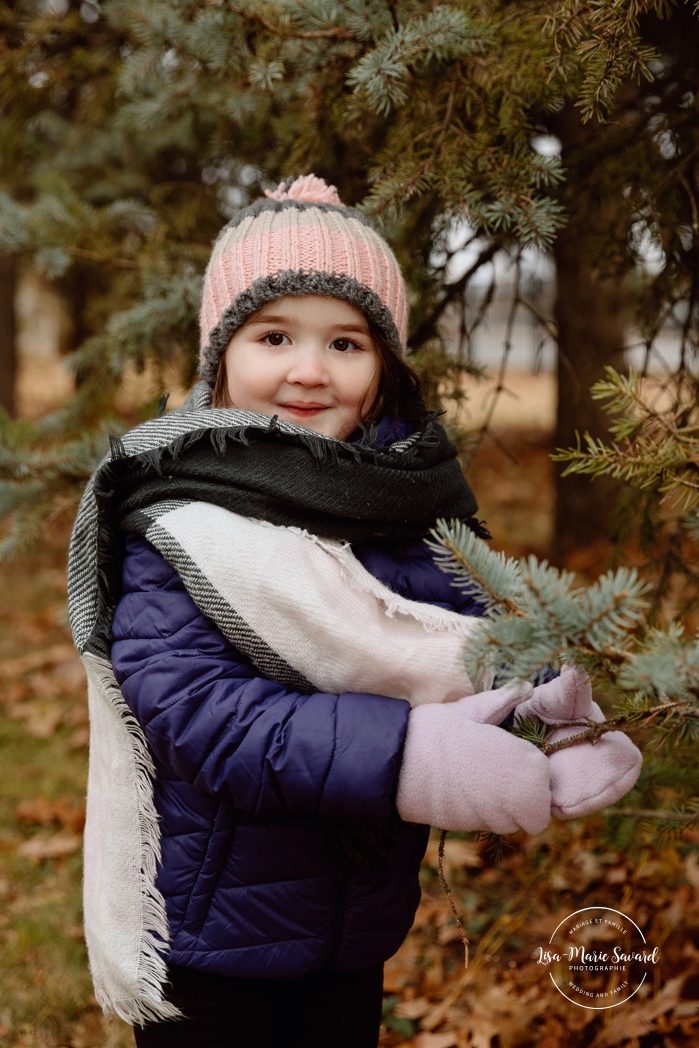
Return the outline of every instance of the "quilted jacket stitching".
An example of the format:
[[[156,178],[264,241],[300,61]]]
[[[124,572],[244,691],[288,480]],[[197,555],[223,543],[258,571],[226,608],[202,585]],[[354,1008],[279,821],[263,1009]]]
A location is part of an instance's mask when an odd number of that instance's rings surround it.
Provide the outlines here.
[[[240,810],[235,818],[234,816],[234,822],[227,832],[229,833],[229,840],[225,848],[225,859],[220,862],[218,873],[209,892],[209,900],[204,914],[201,921],[198,933],[198,937],[202,936],[204,927],[206,926],[213,901],[215,895],[219,889],[220,881],[224,871],[227,868],[240,815]],[[226,890],[224,886],[222,891]]]
[[[216,821],[222,802],[218,802],[216,811],[203,853],[202,860],[198,867],[197,875],[193,880],[192,886],[188,896],[183,915],[178,928],[184,928],[194,892],[199,880],[205,862],[208,854],[215,828]],[[173,941],[176,939],[176,933],[171,933],[171,937]]]

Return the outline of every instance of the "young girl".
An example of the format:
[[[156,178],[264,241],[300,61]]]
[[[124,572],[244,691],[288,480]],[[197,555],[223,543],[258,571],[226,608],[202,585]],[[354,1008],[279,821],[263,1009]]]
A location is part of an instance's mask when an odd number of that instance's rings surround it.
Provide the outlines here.
[[[537,688],[517,680],[493,690],[492,677],[469,681],[459,657],[482,608],[438,569],[422,539],[440,517],[460,518],[477,530],[475,501],[442,428],[426,413],[415,375],[404,361],[408,303],[399,267],[387,244],[322,181],[310,175],[279,187],[229,221],[214,248],[203,287],[201,376],[186,405],[117,439],[87,488],[74,530],[69,571],[71,623],[88,675],[92,731],[85,852],[85,927],[95,991],[103,1008],[133,1023],[138,1046],[375,1048],[380,1021],[383,965],[408,933],[419,898],[418,872],[431,824],[448,829],[542,832],[553,814],[566,819],[610,804],[632,787],[641,766],[638,750],[619,732],[546,756],[500,726],[516,709],[553,723],[580,716],[602,717],[585,676],[570,668]]]

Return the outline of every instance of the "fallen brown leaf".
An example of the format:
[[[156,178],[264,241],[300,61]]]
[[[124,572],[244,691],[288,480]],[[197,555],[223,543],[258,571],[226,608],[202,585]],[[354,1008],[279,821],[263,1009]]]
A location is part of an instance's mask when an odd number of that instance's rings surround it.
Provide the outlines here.
[[[555,870],[551,876],[551,884],[553,888],[560,891],[571,890],[578,892],[584,892],[590,884],[604,877],[604,856],[600,856],[588,850],[581,850],[574,853],[563,868]]]
[[[695,946],[691,939],[687,939],[684,943],[682,948],[681,955],[683,957],[687,957],[695,960],[699,959],[699,951]]]
[[[426,994],[434,995],[442,991],[444,980],[443,952],[438,945],[433,943],[426,948],[423,955],[423,964],[425,965],[422,982],[423,988]]]
[[[420,972],[417,966],[419,951],[419,945],[415,938],[407,938],[395,955],[386,962],[384,969],[384,990],[388,993],[401,993],[408,984],[419,984]]]
[[[72,657],[54,665],[51,674],[61,682],[63,690],[67,692],[84,691],[86,682],[85,671],[81,661],[74,651]]]
[[[69,1041],[70,1048],[97,1048],[103,1044],[104,1040],[104,1027],[102,1016],[98,1013],[91,1013],[82,1020],[76,1027]]]
[[[456,1032],[448,1032],[432,1033],[424,1032],[419,1034],[414,1040],[406,1043],[404,1048],[454,1048],[457,1046],[458,1036]]]
[[[88,727],[84,726],[76,729],[71,736],[68,745],[71,750],[78,749],[88,746],[90,735],[90,731]]]
[[[439,929],[437,940],[440,945],[443,946],[455,941],[462,941],[462,933],[454,923],[445,925]]]
[[[84,828],[85,816],[85,805],[75,805],[70,797],[64,796],[52,801],[41,794],[36,797],[22,802],[17,807],[16,812],[18,820],[23,823],[50,826],[56,823],[77,834]]]
[[[36,738],[43,739],[51,737],[62,720],[63,712],[62,706],[56,702],[46,702],[28,701],[10,707],[10,715],[15,719],[24,721],[27,733]]]
[[[543,938],[548,939],[564,919],[570,915],[571,910],[570,906],[562,909],[558,909],[550,914],[543,914],[529,919],[527,923],[527,931],[534,938]]]
[[[79,850],[82,844],[82,836],[75,834],[61,832],[52,835],[40,834],[25,841],[17,847],[17,854],[37,862],[48,858],[59,858],[73,853]]]
[[[483,993],[476,995],[469,995],[469,1014],[464,1028],[468,1033],[470,1038],[469,1043],[480,1048],[490,1048],[490,1040],[497,1033],[501,1048],[513,1048],[529,1038],[532,1020],[546,1009],[547,1001],[545,997],[539,997],[535,991],[519,996],[510,984],[496,984]]]
[[[685,877],[689,883],[695,890],[699,890],[699,861],[697,857],[697,852],[693,850],[689,852],[685,859],[683,864]]]
[[[58,643],[44,648],[38,651],[28,653],[22,656],[0,662],[0,678],[7,679],[20,676],[24,673],[50,665],[74,660],[76,656],[74,645],[67,643]]]
[[[432,1006],[428,998],[424,996],[401,1002],[394,1009],[394,1015],[399,1018],[405,1018],[411,1020],[416,1020],[421,1018],[429,1011]]]
[[[42,671],[37,671],[30,676],[27,680],[27,685],[31,694],[44,698],[53,698],[61,694],[64,690],[62,684],[53,673]]]
[[[472,840],[447,839],[445,843],[444,854],[444,866],[449,870],[456,868],[479,868],[483,866],[483,860],[481,856],[482,843]],[[434,839],[429,841],[423,862],[437,870],[438,860],[439,841]]]
[[[14,681],[10,683],[4,682],[0,677],[0,704],[8,706],[22,702],[29,695],[29,690],[25,682]]]
[[[464,1029],[467,1036],[467,1044],[473,1048],[491,1048],[491,1044],[493,1037],[499,1033],[498,1025],[491,1016],[481,1015],[473,1015],[469,1020]]]
[[[591,1048],[608,1048],[648,1033],[653,1029],[654,1021],[662,1015],[677,1006],[682,988],[689,974],[687,973],[668,980],[659,994],[634,1007],[632,1004],[622,1013],[615,1016],[606,1028],[601,1031],[592,1043]]]
[[[692,1017],[699,1014],[699,1001],[681,1001],[673,1008],[673,1016],[680,1019]]]
[[[416,912],[412,928],[418,930],[425,928],[437,914],[443,911],[447,911],[451,915],[446,899],[442,902],[427,901],[423,898],[420,903]]]
[[[8,909],[13,915],[22,914],[30,914],[49,906],[53,907],[62,903],[66,897],[66,893],[62,891],[43,891],[39,890],[27,895],[19,895],[11,901]]]

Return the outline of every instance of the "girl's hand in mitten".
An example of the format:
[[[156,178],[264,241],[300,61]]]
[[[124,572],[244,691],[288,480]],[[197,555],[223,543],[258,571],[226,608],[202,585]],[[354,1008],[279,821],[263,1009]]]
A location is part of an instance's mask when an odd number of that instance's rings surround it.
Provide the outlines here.
[[[530,696],[517,707],[517,719],[536,716],[549,725],[592,717],[594,710],[600,715],[592,719],[604,719],[598,706],[593,701],[589,676],[575,667],[564,664],[559,675],[547,683],[534,688]],[[576,734],[583,729],[566,729],[560,736]]]
[[[551,763],[535,746],[494,725],[475,722],[471,716],[473,701],[479,696],[469,696],[454,703],[421,705],[410,713],[399,780],[396,803],[399,814],[406,821],[430,824],[444,829],[470,831],[484,830],[506,835],[522,828],[533,835],[542,832],[549,823],[551,812],[550,775]]]
[[[483,724],[501,724],[513,710],[532,698],[534,691],[532,684],[517,677],[501,687],[490,691],[476,693],[463,699],[470,720]]]
[[[623,732],[608,732],[594,746],[588,741],[556,751],[550,755],[551,772],[552,814],[562,820],[589,814],[617,801],[633,787],[640,773],[643,755]],[[593,701],[589,677],[574,667],[564,666],[559,677],[534,689],[532,696],[517,707],[516,720],[535,715],[549,725],[588,718],[601,723],[606,719],[599,706]],[[548,739],[550,743],[582,733],[586,728],[556,729]]]

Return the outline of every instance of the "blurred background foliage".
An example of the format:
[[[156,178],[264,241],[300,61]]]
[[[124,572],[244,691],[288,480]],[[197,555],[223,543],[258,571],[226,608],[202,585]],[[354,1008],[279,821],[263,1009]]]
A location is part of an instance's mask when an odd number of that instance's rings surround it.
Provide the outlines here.
[[[2,301],[8,303],[18,267],[30,265],[52,282],[67,307],[64,346],[76,388],[67,405],[30,431],[4,426],[0,468],[6,480],[23,479],[27,498],[3,489],[3,505],[16,524],[5,550],[28,541],[55,504],[53,478],[40,496],[48,449],[54,449],[61,480],[76,491],[110,427],[119,428],[114,399],[128,369],[147,370],[152,399],[177,376],[186,387],[195,375],[199,282],[213,238],[232,211],[288,175],[316,171],[381,225],[400,258],[411,292],[411,349],[436,398],[458,402],[472,333],[465,318],[478,278],[500,253],[519,266],[527,249],[551,253],[558,290],[547,325],[558,347],[557,447],[571,446],[577,430],[603,438],[608,420],[588,392],[609,363],[623,369],[627,331],[643,342],[650,363],[655,338],[669,317],[682,317],[681,375],[688,382],[696,337],[698,105],[695,100],[699,27],[693,3],[664,0],[541,3],[463,0],[446,6],[415,0],[288,0],[268,4],[255,0],[105,0],[23,0],[0,6],[0,228]],[[587,481],[576,477],[558,486],[553,548],[557,558],[610,533],[615,486],[598,480],[593,514]],[[0,386],[8,414],[13,416],[13,319],[8,306],[2,314]],[[460,316],[458,346],[444,353],[445,329]],[[518,283],[511,313],[534,308]],[[15,474],[17,454],[33,463],[25,478]]]

